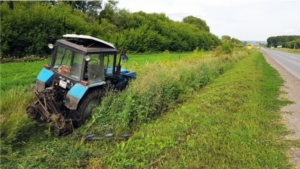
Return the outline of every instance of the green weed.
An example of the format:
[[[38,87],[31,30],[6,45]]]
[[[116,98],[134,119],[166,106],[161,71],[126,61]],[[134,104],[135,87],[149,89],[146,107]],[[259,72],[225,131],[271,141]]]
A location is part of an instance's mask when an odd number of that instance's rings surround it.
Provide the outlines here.
[[[101,105],[94,114],[93,120],[81,132],[92,130],[102,132],[128,132],[134,130],[143,124],[157,118],[172,106],[185,100],[186,95],[194,94],[198,90],[209,83],[220,74],[232,67],[234,62],[236,61],[236,57],[216,58],[209,57],[209,55],[202,52],[197,52],[198,57],[196,57],[195,53],[191,56],[179,61],[159,62],[155,64],[144,65],[143,68],[138,75],[137,79],[133,81],[127,89],[121,93],[107,95],[103,100]]]
[[[1,71],[0,72],[1,77],[0,84],[1,89],[0,98],[1,96],[0,105],[0,111],[1,109],[0,119],[1,125],[0,123],[1,133],[0,131],[1,138],[6,138],[3,140],[10,142],[17,139],[25,130],[27,128],[33,127],[33,123],[28,119],[25,112],[26,108],[33,99],[34,95],[29,91],[30,86],[35,84],[36,78],[38,74],[42,68],[44,64],[48,64],[50,60],[41,60],[43,61],[29,62],[19,62],[0,64]],[[132,62],[127,63],[128,68],[133,67],[131,70],[136,66],[142,66],[148,63],[152,63],[161,60],[162,62],[165,58],[163,54],[152,54],[150,55],[131,55],[130,59],[132,59],[136,65],[133,65]],[[185,56],[189,55],[189,53],[168,53],[172,60],[178,60],[178,55]]]
[[[20,132],[34,131],[35,134],[25,137],[20,137],[9,144],[1,139],[1,168],[289,168],[288,160],[285,153],[290,145],[300,144],[283,141],[282,137],[288,133],[282,124],[280,116],[277,112],[280,106],[288,102],[278,100],[279,91],[278,87],[282,82],[275,70],[270,68],[259,52],[253,51],[250,56],[244,58],[248,53],[242,52],[233,52],[232,56],[220,56],[216,58],[207,57],[208,53],[201,54],[202,59],[193,56],[180,58],[175,61],[158,60],[148,63],[142,61],[136,63],[143,66],[137,78],[124,92],[119,93],[111,91],[103,100],[102,106],[98,107],[90,123],[74,132],[85,135],[93,131],[97,136],[113,130],[116,137],[105,139],[101,141],[89,141],[83,138],[76,138],[71,135],[64,138],[49,137],[49,128],[41,128],[32,124],[28,124],[31,128],[19,128],[13,136],[17,136]],[[127,141],[119,139],[118,135],[125,132],[134,132],[133,136]],[[8,111],[6,110],[3,117],[7,117]],[[127,64],[130,69],[135,66]],[[7,133],[11,130],[8,126]],[[21,93],[22,98],[26,95]]]
[[[252,55],[238,63],[235,68],[226,72],[220,77],[214,80],[214,82],[192,96],[193,98],[184,103],[177,109],[172,110],[161,117],[152,123],[144,125],[139,129],[129,141],[118,144],[111,154],[91,160],[92,167],[125,168],[290,168],[291,166],[285,153],[288,149],[288,143],[281,138],[288,133],[284,126],[281,122],[281,118],[278,112],[280,106],[287,103],[277,99],[279,95],[279,87],[283,81],[279,77],[277,72],[266,63],[261,54],[253,51]],[[103,161],[100,163],[96,163],[97,160]]]

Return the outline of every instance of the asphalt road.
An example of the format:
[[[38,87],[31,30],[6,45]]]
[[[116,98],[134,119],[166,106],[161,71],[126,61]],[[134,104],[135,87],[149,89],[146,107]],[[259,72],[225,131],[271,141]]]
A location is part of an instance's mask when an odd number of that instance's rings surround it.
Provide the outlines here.
[[[275,50],[271,50],[263,48],[261,50],[267,54],[271,57],[279,64],[289,72],[299,79],[300,79],[300,55],[296,54],[293,54],[280,51]]]

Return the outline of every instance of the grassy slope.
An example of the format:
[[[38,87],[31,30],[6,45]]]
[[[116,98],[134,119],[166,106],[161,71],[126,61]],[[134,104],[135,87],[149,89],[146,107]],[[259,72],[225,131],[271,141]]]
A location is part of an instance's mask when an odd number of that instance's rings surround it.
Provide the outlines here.
[[[41,128],[38,135],[34,135],[10,147],[1,150],[1,163],[3,168],[17,167],[22,168],[80,168],[84,167],[91,168],[149,168],[153,167],[166,168],[281,168],[289,168],[285,154],[288,145],[279,139],[286,131],[279,122],[280,116],[275,112],[283,102],[276,100],[279,92],[278,87],[283,81],[277,77],[276,72],[267,65],[260,54],[255,52],[251,56],[241,61],[234,69],[227,72],[201,91],[190,96],[189,101],[152,122],[144,125],[127,142],[110,139],[88,143],[83,140],[75,140],[70,136],[63,139],[48,137],[49,132],[46,128]],[[2,155],[5,150],[7,155]]]
[[[11,63],[0,64],[0,75],[1,79],[0,83],[1,89],[0,98],[0,107],[1,111],[0,118],[0,126],[1,130],[0,134],[1,140],[1,156],[13,162],[6,164],[9,166],[13,163],[18,162],[22,163],[23,159],[21,156],[25,153],[22,147],[26,146],[25,142],[31,144],[39,143],[43,141],[45,144],[50,145],[52,140],[45,139],[49,134],[49,130],[33,124],[31,120],[27,118],[25,111],[26,108],[32,100],[34,96],[29,90],[29,86],[35,83],[35,79],[42,68],[44,64],[50,63],[48,59],[43,61]],[[187,56],[191,55],[191,53],[156,53],[158,54],[138,55],[129,55],[130,61],[124,65],[131,70],[133,70],[146,64],[161,61],[178,60]],[[35,132],[39,136],[28,137],[28,132]],[[52,143],[56,144],[61,140],[54,140]],[[74,156],[76,159],[80,154]],[[40,164],[32,162],[29,166],[32,164]],[[34,154],[29,157],[36,157]],[[24,153],[19,154],[20,150]],[[48,150],[47,147],[40,144]],[[31,150],[32,146],[28,149]]]
[[[0,88],[1,86],[0,95],[0,108],[1,112],[0,117],[0,127],[2,131],[0,133],[1,137],[7,139],[4,141],[8,141],[14,140],[18,133],[20,129],[29,127],[28,123],[32,122],[26,117],[25,110],[34,97],[34,96],[29,90],[29,86],[34,84],[37,76],[44,64],[48,64],[50,60],[42,60],[44,61],[26,62],[21,62],[0,64]],[[155,54],[133,55],[128,54],[130,60],[124,66],[132,71],[136,69],[141,68],[146,64],[151,63],[158,61],[175,60],[191,55],[191,53],[159,53]]]
[[[285,153],[287,149],[287,144],[280,139],[287,131],[280,122],[280,115],[276,112],[284,102],[277,100],[279,92],[279,87],[282,82],[275,70],[269,67],[260,53],[256,52],[240,62],[234,69],[227,72],[216,80],[215,82],[191,97],[189,101],[185,103],[179,108],[168,113],[153,123],[145,125],[127,142],[120,143],[111,153],[102,155],[90,161],[90,167],[127,168],[148,168],[152,167],[167,168],[289,168],[288,160]]]

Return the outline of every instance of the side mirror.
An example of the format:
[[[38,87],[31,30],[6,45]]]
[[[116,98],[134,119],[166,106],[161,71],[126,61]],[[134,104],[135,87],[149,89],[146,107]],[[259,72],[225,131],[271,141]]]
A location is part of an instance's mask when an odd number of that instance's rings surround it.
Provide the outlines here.
[[[51,44],[48,44],[49,49],[53,49],[54,45],[50,43]]]
[[[122,53],[121,58],[123,62],[127,62],[128,61],[128,57],[124,54],[123,55]]]

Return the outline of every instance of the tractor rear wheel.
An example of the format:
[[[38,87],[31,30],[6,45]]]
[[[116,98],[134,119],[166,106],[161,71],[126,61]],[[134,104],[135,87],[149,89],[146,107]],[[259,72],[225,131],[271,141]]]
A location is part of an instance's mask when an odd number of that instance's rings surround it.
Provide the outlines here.
[[[104,96],[104,91],[99,89],[95,90],[93,90],[88,92],[82,99],[79,104],[77,109],[77,113],[79,116],[79,122],[78,120],[79,126],[86,123],[92,116],[92,114],[96,107],[100,105],[102,97]]]

